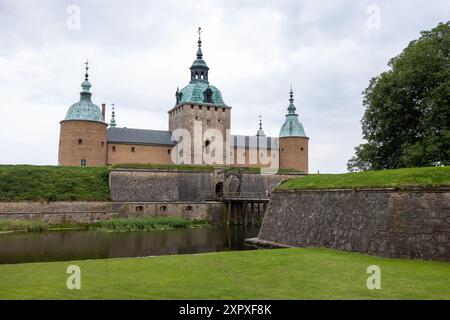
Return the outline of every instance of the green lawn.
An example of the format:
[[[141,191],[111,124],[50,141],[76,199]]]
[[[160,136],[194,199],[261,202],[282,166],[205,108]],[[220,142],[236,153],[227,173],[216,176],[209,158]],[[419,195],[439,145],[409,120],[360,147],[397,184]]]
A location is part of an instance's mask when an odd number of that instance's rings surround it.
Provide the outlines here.
[[[41,201],[68,201],[72,200],[85,201],[106,201],[110,200],[110,193],[108,181],[108,167],[73,167],[51,166],[13,165],[0,165],[0,201],[22,201],[26,200]]]
[[[6,265],[0,265],[0,299],[6,299],[450,299],[450,263],[431,262],[412,260],[388,259],[347,252],[325,249],[313,249],[284,249],[213,253],[194,255],[180,255],[144,258],[116,259]],[[376,264],[381,268],[381,290],[370,290],[366,288],[367,266]],[[70,290],[66,289],[67,267],[75,264],[81,268],[81,290]]]
[[[378,188],[382,187],[397,188],[417,187],[428,188],[433,188],[441,186],[450,187],[450,166],[444,167],[435,167],[413,168],[386,170],[375,170],[356,173],[336,174],[329,174],[309,175],[305,177],[289,179],[283,182],[276,190],[317,189],[331,189],[348,188],[352,189],[363,188]]]

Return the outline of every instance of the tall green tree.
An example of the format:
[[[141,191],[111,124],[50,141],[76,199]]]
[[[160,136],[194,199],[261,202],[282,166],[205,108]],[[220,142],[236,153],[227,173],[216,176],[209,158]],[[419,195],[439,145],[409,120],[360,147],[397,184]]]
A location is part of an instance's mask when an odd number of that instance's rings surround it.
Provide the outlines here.
[[[347,166],[350,171],[441,165],[450,165],[450,22],[442,23],[430,31],[423,31],[420,38],[411,42],[403,52],[389,61],[389,70],[371,79],[369,85],[363,92],[363,104],[365,108],[365,113],[361,121],[363,136],[367,143],[362,144],[355,148],[355,156],[350,159]]]

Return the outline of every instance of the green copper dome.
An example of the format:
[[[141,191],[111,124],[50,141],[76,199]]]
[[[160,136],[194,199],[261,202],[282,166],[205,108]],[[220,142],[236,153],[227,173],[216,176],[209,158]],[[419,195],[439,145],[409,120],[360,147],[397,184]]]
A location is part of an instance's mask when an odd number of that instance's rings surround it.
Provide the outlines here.
[[[198,48],[195,60],[190,68],[191,74],[191,80],[188,85],[181,89],[176,91],[176,101],[175,105],[186,104],[184,103],[193,104],[210,104],[223,107],[227,106],[224,102],[220,91],[216,87],[209,84],[208,78],[209,68],[203,58],[203,54],[201,48],[202,42],[200,37],[201,33],[201,27],[198,30],[199,35],[198,44]]]
[[[189,84],[177,92],[177,101],[176,105],[187,103],[196,104],[201,104],[206,103],[215,105],[220,106],[226,106],[222,98],[221,92],[214,86],[208,84],[208,82],[202,81],[197,81]],[[208,87],[211,91],[211,97],[208,99],[207,91]]]
[[[104,122],[103,116],[101,111],[99,107],[93,103],[92,104],[91,98],[92,94],[90,91],[91,85],[88,79],[88,68],[86,65],[86,72],[85,79],[81,85],[83,90],[80,93],[80,100],[74,104],[70,107],[64,120],[86,120],[93,121]]]
[[[306,137],[304,129],[302,125],[298,119],[298,114],[295,113],[296,109],[294,104],[293,93],[291,88],[290,95],[290,100],[289,98],[290,103],[288,109],[288,114],[286,114],[286,121],[282,126],[280,130],[279,137]]]

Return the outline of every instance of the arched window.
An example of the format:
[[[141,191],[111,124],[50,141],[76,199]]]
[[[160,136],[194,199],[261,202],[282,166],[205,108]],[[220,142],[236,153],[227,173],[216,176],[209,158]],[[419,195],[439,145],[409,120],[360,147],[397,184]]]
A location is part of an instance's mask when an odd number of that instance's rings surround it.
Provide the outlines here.
[[[80,159],[80,166],[84,167],[87,166],[87,162],[86,159],[82,159],[81,161]]]
[[[131,152],[135,152],[135,147],[132,147],[131,150]]]
[[[78,145],[82,145],[83,144],[83,140],[81,139],[78,140]]]

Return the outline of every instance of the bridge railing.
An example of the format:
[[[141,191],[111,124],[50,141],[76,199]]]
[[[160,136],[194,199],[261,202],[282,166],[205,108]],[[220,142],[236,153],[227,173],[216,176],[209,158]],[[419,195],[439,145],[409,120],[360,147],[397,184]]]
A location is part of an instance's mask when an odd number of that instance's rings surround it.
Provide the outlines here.
[[[237,200],[246,201],[244,200],[253,201],[265,201],[269,200],[270,194],[265,192],[226,192],[222,193],[207,193],[203,195],[203,201],[222,201]]]

